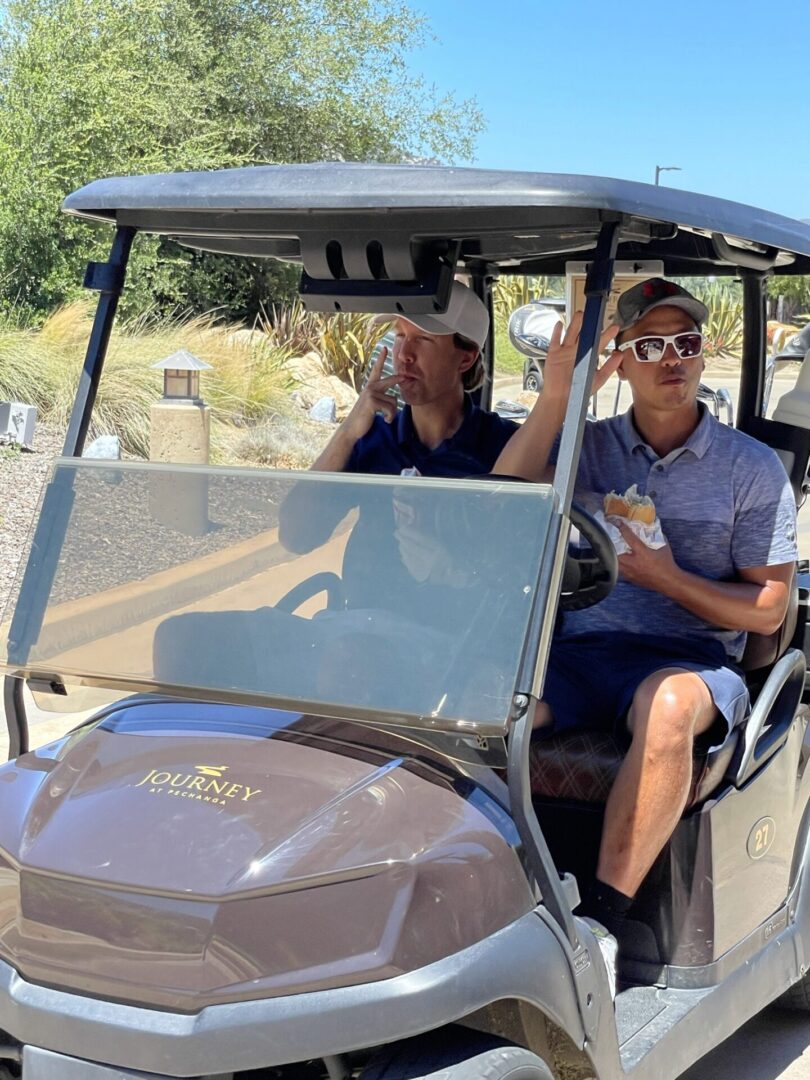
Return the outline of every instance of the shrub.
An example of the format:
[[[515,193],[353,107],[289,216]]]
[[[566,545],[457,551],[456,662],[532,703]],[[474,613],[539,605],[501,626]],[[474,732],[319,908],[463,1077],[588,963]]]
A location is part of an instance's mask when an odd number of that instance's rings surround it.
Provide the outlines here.
[[[298,469],[309,468],[335,430],[331,426],[298,419],[288,415],[278,414],[247,431],[235,444],[234,453],[240,461],[271,467]]]

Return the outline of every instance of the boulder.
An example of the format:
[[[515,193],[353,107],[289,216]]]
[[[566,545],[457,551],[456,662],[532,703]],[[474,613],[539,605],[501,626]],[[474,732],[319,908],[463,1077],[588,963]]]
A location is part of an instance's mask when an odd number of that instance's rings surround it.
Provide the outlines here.
[[[117,435],[105,435],[97,438],[84,449],[82,457],[86,458],[108,460],[121,460],[121,454],[120,441]]]
[[[308,385],[326,377],[319,354],[313,351],[301,357],[295,357],[287,361],[286,368],[293,380],[297,383]]]
[[[305,411],[309,411],[321,398],[328,397],[335,399],[336,419],[340,421],[346,417],[356,401],[358,395],[354,389],[335,376],[321,373],[319,378],[300,383],[292,392],[291,399]]]
[[[332,424],[336,423],[336,405],[335,398],[330,396],[325,396],[318,399],[310,409],[308,414],[310,419],[318,422]]]

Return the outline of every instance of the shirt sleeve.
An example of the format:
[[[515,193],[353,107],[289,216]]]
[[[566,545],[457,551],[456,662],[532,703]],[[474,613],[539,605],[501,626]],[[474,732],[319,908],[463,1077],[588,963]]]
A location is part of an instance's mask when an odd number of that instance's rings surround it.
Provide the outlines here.
[[[562,435],[562,429],[556,436],[549,453],[548,464],[549,466],[556,467],[558,458]]]
[[[796,508],[793,493],[785,470],[775,452],[771,451],[755,463],[749,474],[735,518],[732,540],[732,559],[738,569],[795,562],[798,557]]]
[[[354,473],[361,471],[358,467],[358,463],[360,458],[360,444],[362,440],[358,440],[354,445],[348,460],[345,465],[343,471]]]

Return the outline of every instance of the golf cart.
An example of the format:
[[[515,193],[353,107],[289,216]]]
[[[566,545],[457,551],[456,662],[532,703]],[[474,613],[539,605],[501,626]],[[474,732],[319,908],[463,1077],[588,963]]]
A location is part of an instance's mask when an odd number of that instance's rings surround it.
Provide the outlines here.
[[[670,276],[734,274],[742,279],[746,322],[737,426],[779,449],[798,494],[808,469],[810,426],[764,420],[764,283],[770,273],[810,273],[810,227],[757,210],[676,190],[608,179],[438,168],[327,164],[100,180],[68,197],[66,212],[115,226],[109,260],[89,265],[85,284],[101,296],[63,452],[45,491],[28,558],[0,636],[12,760],[0,769],[0,1051],[6,1074],[32,1080],[320,1078],[517,1077],[674,1078],[780,995],[805,1008],[810,1001],[810,775],[803,604],[797,595],[779,635],[749,638],[745,662],[754,702],[751,718],[717,750],[696,759],[690,806],[639,895],[633,918],[648,931],[639,942],[621,942],[626,977],[615,998],[596,938],[576,913],[579,887],[592,875],[601,810],[624,748],[601,734],[530,740],[557,611],[598,603],[616,582],[615,550],[599,524],[572,502],[598,338],[615,259],[660,259]],[[455,273],[465,272],[485,303],[498,274],[558,274],[572,255],[589,263],[583,328],[553,486],[489,478],[452,481],[81,459],[131,245],[139,232],[170,236],[194,250],[298,262],[303,300],[314,310],[422,313],[444,310]],[[63,739],[28,750],[24,682],[68,703],[74,686],[121,694]],[[419,579],[382,577],[390,567],[373,544],[357,551],[355,521],[367,514],[389,523],[405,514],[439,553]],[[568,548],[571,523],[592,546]]]

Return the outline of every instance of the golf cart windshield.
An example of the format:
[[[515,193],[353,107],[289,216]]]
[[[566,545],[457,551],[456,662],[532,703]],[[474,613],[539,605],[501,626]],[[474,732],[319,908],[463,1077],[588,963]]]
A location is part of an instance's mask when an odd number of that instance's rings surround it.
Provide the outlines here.
[[[520,483],[370,477],[61,459],[46,494],[33,558],[37,566],[13,599],[14,616],[3,624],[2,664],[7,672],[39,680],[266,704],[308,712],[487,735],[505,733],[554,504],[550,488]]]

